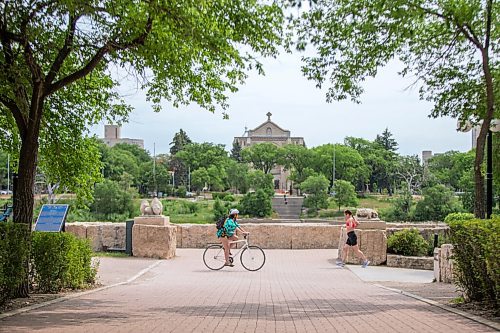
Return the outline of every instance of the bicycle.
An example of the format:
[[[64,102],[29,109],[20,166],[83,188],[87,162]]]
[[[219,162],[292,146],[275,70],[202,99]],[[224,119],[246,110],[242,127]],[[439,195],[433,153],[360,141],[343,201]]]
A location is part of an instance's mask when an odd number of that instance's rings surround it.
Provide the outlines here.
[[[229,260],[232,264],[235,257],[240,253],[240,262],[244,268],[250,271],[256,271],[262,268],[266,259],[264,251],[258,246],[253,245],[249,245],[249,235],[245,234],[244,239],[230,242],[229,245],[239,243],[243,243],[242,247],[233,255],[230,255]],[[219,270],[223,268],[225,263],[224,249],[222,244],[209,244],[206,248],[203,254],[203,260],[205,265],[212,270]]]

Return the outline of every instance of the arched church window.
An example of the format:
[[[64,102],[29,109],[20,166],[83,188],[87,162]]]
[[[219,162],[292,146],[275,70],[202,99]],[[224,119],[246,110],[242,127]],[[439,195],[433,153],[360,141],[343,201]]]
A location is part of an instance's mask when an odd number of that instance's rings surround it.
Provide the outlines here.
[[[268,136],[272,136],[272,130],[269,126],[266,130],[266,135]]]

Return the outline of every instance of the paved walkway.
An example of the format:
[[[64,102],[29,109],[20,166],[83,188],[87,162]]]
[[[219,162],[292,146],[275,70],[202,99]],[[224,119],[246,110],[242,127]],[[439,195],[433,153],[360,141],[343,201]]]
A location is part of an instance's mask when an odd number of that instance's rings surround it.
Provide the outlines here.
[[[70,299],[0,320],[0,332],[181,332],[408,332],[491,332],[495,330],[473,321],[404,295],[377,286],[361,279],[350,270],[335,267],[332,250],[266,250],[267,262],[261,271],[251,272],[245,271],[237,261],[236,267],[215,271],[206,269],[202,261],[202,249],[178,249],[176,259],[162,261],[134,281]],[[134,270],[138,271],[156,262],[131,259],[115,259],[103,258],[101,275],[110,283],[127,281]],[[108,277],[114,271],[114,280]],[[117,263],[114,270],[110,263]]]

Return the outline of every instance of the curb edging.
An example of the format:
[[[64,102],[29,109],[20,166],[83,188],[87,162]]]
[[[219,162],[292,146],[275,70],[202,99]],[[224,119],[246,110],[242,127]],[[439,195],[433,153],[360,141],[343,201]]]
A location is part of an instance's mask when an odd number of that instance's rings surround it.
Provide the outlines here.
[[[494,329],[500,332],[500,324],[484,318],[447,306],[435,301],[407,292],[397,289],[388,287],[378,284],[374,284],[375,286],[391,291],[413,298],[426,303],[440,308],[446,311],[451,312],[484,325]]]
[[[43,307],[75,298],[98,292],[112,288],[118,286],[130,283],[137,279],[146,273],[160,264],[161,263],[160,259],[138,273],[132,277],[125,281],[102,287],[86,291],[76,293],[56,298],[52,300],[17,309],[7,312],[0,314],[0,320],[9,317]]]

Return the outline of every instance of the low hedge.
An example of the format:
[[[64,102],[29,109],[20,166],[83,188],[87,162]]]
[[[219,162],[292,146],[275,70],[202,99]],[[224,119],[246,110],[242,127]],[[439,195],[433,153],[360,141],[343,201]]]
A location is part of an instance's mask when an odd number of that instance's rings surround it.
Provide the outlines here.
[[[0,223],[0,304],[13,297],[21,283],[27,279],[27,262],[29,254],[29,233],[27,224],[13,223]]]
[[[399,231],[390,236],[387,241],[388,252],[405,256],[423,256],[427,255],[428,251],[429,243],[422,237],[417,229],[412,228]]]
[[[453,245],[453,254],[455,273],[455,282],[463,291],[466,299],[472,301],[487,302],[498,309],[500,297],[500,257],[498,254],[500,250],[500,218],[496,217],[489,220],[481,220],[477,219],[467,220],[460,219],[447,221],[450,227],[450,238]]]
[[[34,232],[32,239],[32,265],[34,284],[35,288],[42,292],[57,292],[65,288],[69,288],[73,289],[82,288],[94,283],[97,271],[97,268],[92,265],[92,250],[88,240],[79,239],[73,235],[68,233],[54,233]]]

